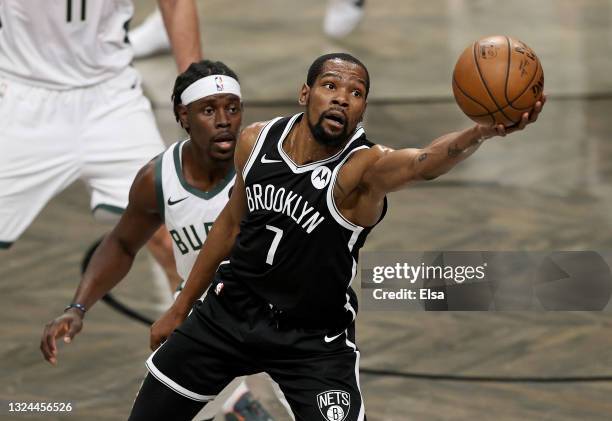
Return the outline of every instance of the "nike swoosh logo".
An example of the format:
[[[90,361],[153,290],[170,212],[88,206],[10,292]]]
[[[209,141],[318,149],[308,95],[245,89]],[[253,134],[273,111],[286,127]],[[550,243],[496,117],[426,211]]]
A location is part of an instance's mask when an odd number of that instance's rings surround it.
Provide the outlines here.
[[[189,197],[184,197],[184,198],[174,201],[173,202],[171,198],[168,198],[167,204],[170,206],[174,205],[187,199]]]
[[[268,163],[279,163],[283,161],[277,160],[267,159],[266,156],[266,154],[264,154],[261,159],[261,163],[265,164]]]
[[[343,332],[341,332],[341,333],[335,336],[331,337],[331,338],[326,335],[325,334],[324,340],[326,343],[330,343],[331,342],[339,337],[345,333]]]

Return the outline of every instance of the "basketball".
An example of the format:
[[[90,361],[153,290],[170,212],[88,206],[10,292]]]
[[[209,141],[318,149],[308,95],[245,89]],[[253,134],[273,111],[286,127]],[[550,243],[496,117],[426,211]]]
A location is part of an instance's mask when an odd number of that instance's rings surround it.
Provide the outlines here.
[[[515,125],[520,121],[522,114],[531,110],[542,95],[544,84],[544,74],[540,61],[532,49],[522,42],[507,36],[490,36],[476,41],[461,54],[454,68],[452,85],[455,99],[462,111],[472,120],[482,125],[502,124],[507,127]]]

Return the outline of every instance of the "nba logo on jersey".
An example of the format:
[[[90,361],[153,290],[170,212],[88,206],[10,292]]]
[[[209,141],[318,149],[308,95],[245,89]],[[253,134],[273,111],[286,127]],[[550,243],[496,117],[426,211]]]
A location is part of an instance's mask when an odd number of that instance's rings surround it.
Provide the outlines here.
[[[223,80],[221,76],[216,76],[215,78],[216,88],[218,92],[223,91]]]
[[[324,392],[317,395],[317,404],[324,419],[328,421],[343,421],[348,415],[350,407],[350,396],[347,392],[339,390],[332,390]]]
[[[331,170],[325,166],[320,166],[314,170],[311,175],[311,180],[314,187],[320,190],[324,188],[329,182],[331,178]]]

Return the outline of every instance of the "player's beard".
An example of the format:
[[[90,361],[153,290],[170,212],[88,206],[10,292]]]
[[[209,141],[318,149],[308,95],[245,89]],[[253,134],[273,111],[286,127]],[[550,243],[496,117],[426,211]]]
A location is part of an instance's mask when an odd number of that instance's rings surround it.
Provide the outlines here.
[[[326,132],[322,125],[325,113],[322,113],[319,118],[317,122],[313,125],[311,124],[309,119],[307,119],[309,127],[314,138],[317,142],[323,145],[328,146],[334,147],[342,145],[348,138],[348,133],[346,121],[342,130],[339,134],[335,135],[331,135]]]

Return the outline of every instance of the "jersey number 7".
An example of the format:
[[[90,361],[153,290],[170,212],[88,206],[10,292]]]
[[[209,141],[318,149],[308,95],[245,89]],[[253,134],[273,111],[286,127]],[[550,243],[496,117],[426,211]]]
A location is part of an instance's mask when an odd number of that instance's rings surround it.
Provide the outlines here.
[[[280,242],[281,238],[283,234],[283,230],[274,226],[270,225],[266,225],[266,229],[271,230],[275,234],[273,239],[269,250],[267,255],[266,262],[267,264],[271,265],[273,264],[274,256]]]

